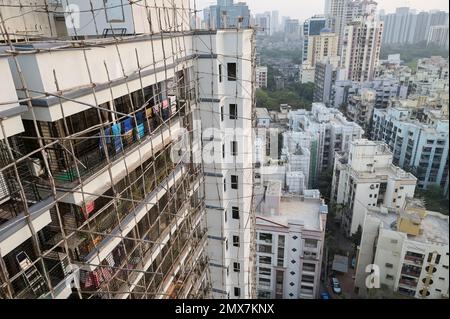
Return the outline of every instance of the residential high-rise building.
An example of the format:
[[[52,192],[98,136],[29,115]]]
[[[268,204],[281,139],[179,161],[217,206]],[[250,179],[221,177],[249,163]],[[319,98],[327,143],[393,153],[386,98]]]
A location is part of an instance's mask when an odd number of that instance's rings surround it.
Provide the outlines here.
[[[257,31],[259,35],[268,36],[272,34],[272,30],[271,13],[269,12],[265,12],[263,13],[255,14],[255,22],[257,30]]]
[[[371,298],[391,298],[448,299],[449,275],[448,267],[449,263],[449,217],[439,213],[426,210],[420,200],[408,198],[404,206],[399,209],[390,209],[383,207],[368,207],[364,221],[361,241],[357,260],[355,284],[355,291],[360,297]],[[366,289],[367,268],[371,265],[377,265],[380,289]]]
[[[368,0],[330,0],[330,4],[327,5],[328,11],[327,18],[328,22],[328,26],[332,31],[338,35],[339,40],[338,47],[338,51],[341,52],[342,45],[344,40],[345,30],[346,26],[356,19],[363,17],[370,17],[371,19],[375,18],[375,11],[377,4],[376,2]]]
[[[303,26],[303,61],[306,61],[308,58],[308,48],[310,40],[310,37],[317,36],[319,36],[326,25],[326,18],[323,16],[314,16],[304,21]],[[328,32],[327,36],[331,36],[331,32]],[[336,46],[336,50],[337,52],[337,48]],[[337,42],[336,45],[337,47]]]
[[[418,188],[425,189],[432,185],[439,185],[445,194],[448,193],[448,153],[449,147],[448,136],[449,132],[448,113],[446,115],[443,110],[423,105],[409,105],[400,100],[399,102],[394,104],[386,110],[376,109],[373,115],[373,127],[371,133],[372,139],[383,141],[388,144],[393,153],[393,163],[408,171],[412,171],[418,179]]]
[[[267,88],[268,71],[267,66],[257,66],[256,69],[256,88]]]
[[[205,26],[206,29],[211,29],[234,28],[238,27],[243,28],[250,28],[250,11],[246,3],[242,2],[234,3],[234,0],[217,0],[217,4],[206,8],[203,11]]]
[[[346,74],[346,78],[349,80],[360,82],[373,79],[376,66],[378,65],[381,46],[381,39],[383,27],[382,23],[372,19],[366,18],[360,18],[348,24],[345,28],[345,33],[342,42],[342,49],[341,62]]]
[[[417,178],[392,164],[393,156],[387,144],[361,139],[350,142],[349,153],[335,153],[334,169],[330,202],[341,207],[339,212],[343,229],[348,236],[354,234],[363,226],[366,209],[382,206],[395,209],[403,207],[407,197],[413,197]]]
[[[342,70],[339,66],[340,59],[337,55],[336,57],[328,57],[320,61],[315,63],[314,77],[314,81],[313,102],[320,102],[324,103],[328,107],[332,107],[332,88],[334,83],[339,80],[342,76]]]
[[[266,183],[265,194],[257,194],[256,205],[260,208],[256,216],[257,270],[257,297],[263,299],[314,299],[319,297],[320,290],[322,262],[324,247],[326,222],[328,209],[320,195],[319,190],[309,190],[302,196],[282,195],[280,181],[270,181]]]
[[[338,56],[338,37],[335,33],[331,33],[329,29],[322,29],[318,35],[312,35],[308,37],[306,55],[303,60],[306,61],[313,67],[317,64],[315,63],[323,60],[327,58],[336,59]]]
[[[437,25],[435,26],[431,26],[430,29],[427,40],[427,45],[433,44],[444,48],[449,48],[449,25]]]
[[[167,16],[160,22],[157,8],[146,8],[140,4],[107,1],[97,4],[101,10],[94,23],[87,1],[69,0],[69,5],[78,5],[80,24],[74,23],[67,34],[87,37],[81,41],[73,40],[37,39],[24,45],[16,45],[9,41],[0,45],[0,69],[3,87],[0,94],[0,255],[0,298],[203,298],[248,298],[254,296],[254,241],[251,230],[255,226],[252,202],[252,159],[241,150],[252,148],[252,132],[254,57],[253,30],[241,29],[193,32],[190,28],[189,0],[176,0],[164,5]],[[231,260],[240,264],[240,273],[228,274],[224,271]],[[227,128],[234,134],[217,136],[214,130]],[[238,217],[227,221],[227,211],[238,212]],[[213,149],[218,156],[212,159],[205,155]],[[119,20],[121,31],[109,26]]]
[[[287,18],[285,22],[284,29],[285,35],[288,40],[299,40],[300,38],[300,23],[298,19],[291,19]]]
[[[417,13],[408,7],[402,7],[396,9],[395,13],[380,15],[380,19],[384,22],[383,40],[383,44],[410,44],[422,42],[428,40],[428,37],[433,26],[448,25],[448,13],[443,11],[429,12],[424,12],[424,11]]]
[[[279,11],[275,10],[271,12],[271,34],[275,33],[276,32],[280,31],[280,30]]]

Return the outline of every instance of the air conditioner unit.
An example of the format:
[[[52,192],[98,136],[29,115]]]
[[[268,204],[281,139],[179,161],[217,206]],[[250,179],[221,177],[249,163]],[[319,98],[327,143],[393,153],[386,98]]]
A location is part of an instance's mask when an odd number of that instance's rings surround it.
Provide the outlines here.
[[[30,162],[30,169],[33,176],[38,177],[44,174],[44,169],[41,164],[39,159],[34,158],[34,159],[32,158]]]

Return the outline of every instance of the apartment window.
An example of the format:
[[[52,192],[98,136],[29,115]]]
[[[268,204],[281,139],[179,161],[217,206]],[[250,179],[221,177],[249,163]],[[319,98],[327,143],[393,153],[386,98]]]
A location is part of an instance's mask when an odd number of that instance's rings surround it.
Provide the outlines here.
[[[225,177],[223,181],[224,187],[224,192],[226,192],[226,179]]]
[[[438,265],[440,260],[441,255],[438,254],[436,255],[435,264]]]
[[[224,218],[226,224],[227,221],[227,210],[224,210]]]
[[[241,291],[239,287],[234,287],[234,296],[239,297],[241,293]]]
[[[305,247],[313,248],[317,248],[317,245],[318,241],[314,239],[312,239],[306,238],[305,241]]]
[[[260,233],[259,236],[259,240],[264,241],[268,243],[272,243],[272,234],[266,233]]]
[[[222,105],[220,109],[221,115],[221,121],[224,121],[224,108]]]
[[[236,81],[237,75],[237,67],[236,63],[227,63],[227,67],[228,81]]]
[[[235,235],[233,235],[233,246],[235,247],[239,247],[240,245],[239,240],[239,236]]]
[[[219,81],[221,84],[222,80],[222,66],[223,65],[219,64]]]
[[[259,285],[264,286],[270,287],[270,279],[264,278],[259,278]]]
[[[270,245],[266,245],[258,244],[258,252],[265,253],[272,253],[272,246]]]
[[[222,144],[222,157],[225,158],[225,144]]]
[[[236,120],[237,118],[237,104],[229,104],[229,116],[230,120]]]
[[[228,239],[225,239],[225,243],[226,251],[228,250]]]
[[[237,156],[238,148],[237,141],[231,141],[231,155],[233,156]]]
[[[387,274],[386,277],[386,279],[391,280],[395,279],[394,278],[394,276]]]
[[[234,262],[233,264],[233,268],[234,272],[240,272],[240,263],[238,262]]]
[[[104,5],[106,14],[106,18],[107,22],[111,23],[118,22],[124,22],[125,20],[122,0],[104,0]]]
[[[271,257],[267,256],[259,256],[259,263],[262,264],[266,264],[271,265],[272,262]]]
[[[239,213],[239,207],[232,206],[232,218],[234,219],[238,219],[240,218]]]
[[[227,278],[229,275],[229,266],[227,266],[226,270]]]
[[[231,188],[234,189],[238,189],[238,176],[236,175],[231,175]]]
[[[259,274],[262,275],[267,276],[271,276],[271,270],[270,268],[260,267],[259,268]]]
[[[389,263],[385,263],[385,266],[388,268],[393,268],[393,264]]]

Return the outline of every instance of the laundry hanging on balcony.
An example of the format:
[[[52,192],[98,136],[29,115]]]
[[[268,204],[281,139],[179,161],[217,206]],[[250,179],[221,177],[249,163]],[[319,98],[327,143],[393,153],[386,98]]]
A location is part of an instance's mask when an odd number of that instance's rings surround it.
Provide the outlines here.
[[[127,145],[128,145],[132,144],[133,140],[133,129],[132,118],[128,118],[123,121],[124,129],[124,139]]]
[[[170,114],[169,101],[166,99],[162,101],[162,117],[165,122],[170,116]]]
[[[137,131],[139,138],[141,138],[144,136],[145,132],[144,122],[143,117],[143,112],[141,111],[136,113]]]
[[[112,127],[112,132],[114,143],[114,145],[116,153],[119,153],[123,149],[121,135],[121,125],[120,123],[118,124],[114,124]]]

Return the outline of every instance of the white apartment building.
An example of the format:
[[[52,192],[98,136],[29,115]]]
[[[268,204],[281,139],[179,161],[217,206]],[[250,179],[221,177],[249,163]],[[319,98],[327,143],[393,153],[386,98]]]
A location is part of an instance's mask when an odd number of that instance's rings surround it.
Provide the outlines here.
[[[381,39],[383,27],[383,23],[367,17],[361,17],[349,23],[345,28],[345,31],[343,35],[341,57],[341,61],[342,65],[345,69],[346,75],[346,79],[359,82],[373,79],[376,66],[378,65],[381,46]]]
[[[343,206],[341,219],[344,232],[349,236],[357,232],[358,228],[363,226],[364,217],[367,207],[375,207],[384,206],[390,208],[399,208],[403,207],[406,197],[413,197],[417,179],[412,174],[408,173],[392,164],[393,155],[386,144],[379,142],[375,142],[363,139],[351,142],[348,154],[340,153],[336,153],[330,199],[333,204],[338,204]]]
[[[99,13],[94,22],[87,1],[69,0],[81,8],[81,28],[68,29],[69,34],[85,37],[84,41],[36,41],[14,47],[12,55],[10,45],[0,45],[0,70],[2,77],[0,116],[0,298],[202,298],[248,298],[254,296],[252,251],[254,215],[251,198],[253,182],[252,161],[252,140],[254,45],[252,29],[239,29],[195,32],[189,29],[189,1],[155,1],[159,10],[136,4],[111,5],[122,1],[91,1]],[[70,265],[80,266],[80,288],[65,285],[73,270]],[[240,263],[240,273],[227,274],[226,267],[233,262]],[[158,11],[168,15],[160,22]],[[217,155],[212,160],[207,156],[211,153]]]
[[[343,114],[336,109],[328,108],[322,103],[313,103],[311,111],[299,110],[289,112],[289,119],[290,127],[293,131],[292,139],[294,143],[299,144],[309,150],[310,154],[310,172],[309,176],[310,186],[315,185],[318,175],[322,172],[332,168],[334,161],[334,152],[348,152],[351,141],[361,138],[364,132],[360,126],[353,122],[348,121]]]
[[[432,44],[437,45],[443,48],[447,48],[448,50],[449,44],[449,26],[447,21],[447,25],[439,25],[431,26],[429,32],[427,40],[427,45],[428,45]]]
[[[361,297],[396,298],[441,299],[448,299],[449,291],[449,217],[436,212],[426,211],[417,199],[408,199],[404,208],[395,210],[379,207],[369,207],[365,217],[356,270],[355,290]],[[365,282],[368,275],[365,268],[372,263],[379,267],[379,277],[380,289],[367,289]]]
[[[252,227],[254,220],[252,215],[253,165],[253,141],[252,117],[254,112],[252,95],[254,91],[254,62],[253,30],[234,30],[234,32],[218,30],[213,38],[210,33],[200,34],[196,48],[197,52],[213,52],[220,49],[220,55],[205,54],[198,59],[198,74],[219,74],[215,77],[201,76],[199,80],[200,118],[203,129],[203,144],[208,144],[213,147],[205,151],[213,160],[203,160],[205,180],[205,202],[209,240],[208,245],[213,297],[218,298],[250,298],[252,294],[253,257],[252,252]],[[227,268],[236,263],[240,265],[240,272],[227,272]],[[215,49],[211,51],[210,42]]]
[[[267,66],[257,66],[256,69],[256,88],[267,88],[268,71]]]
[[[443,193],[448,194],[448,174],[449,130],[448,113],[444,115],[442,110],[427,106],[427,104],[420,106],[413,106],[399,103],[385,110],[375,109],[373,116],[373,128],[371,133],[372,139],[382,141],[388,144],[393,153],[393,163],[413,173],[418,178],[417,185],[420,189],[425,189],[430,185],[438,185],[443,189]]]
[[[262,199],[262,194],[258,194],[257,199],[261,201],[256,204],[259,208],[256,219],[257,275],[257,297],[261,299],[313,299],[318,298],[320,291],[320,279],[327,213],[327,207],[321,198],[318,190],[309,190],[302,196],[286,196],[281,194],[279,182],[268,182]]]

